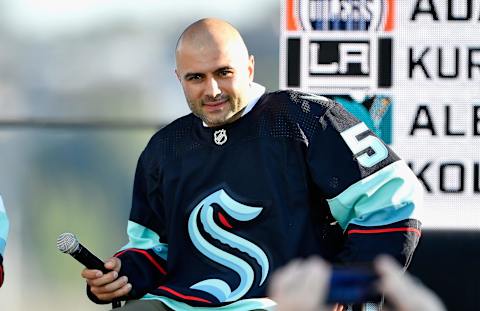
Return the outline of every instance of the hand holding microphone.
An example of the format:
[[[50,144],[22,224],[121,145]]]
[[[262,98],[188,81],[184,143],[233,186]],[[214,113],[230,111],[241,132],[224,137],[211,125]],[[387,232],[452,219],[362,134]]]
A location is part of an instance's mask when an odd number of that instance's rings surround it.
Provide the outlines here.
[[[61,252],[69,254],[83,264],[86,268],[82,270],[81,275],[90,287],[90,291],[100,300],[108,302],[124,296],[130,292],[132,287],[126,276],[119,276],[119,272],[121,267],[121,259],[114,257],[110,258],[104,263],[98,258],[87,250],[84,246],[79,243],[74,234],[70,233],[62,233],[57,240],[57,247]]]

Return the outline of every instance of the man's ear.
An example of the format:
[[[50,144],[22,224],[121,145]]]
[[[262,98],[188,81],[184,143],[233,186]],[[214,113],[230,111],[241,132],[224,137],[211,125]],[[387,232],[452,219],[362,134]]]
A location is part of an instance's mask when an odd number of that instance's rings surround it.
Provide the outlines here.
[[[181,82],[181,78],[176,68],[175,70],[175,74],[178,80]]]
[[[254,60],[254,56],[252,55],[249,56],[248,66],[249,78],[250,82],[253,82],[254,76],[254,67],[255,63]]]

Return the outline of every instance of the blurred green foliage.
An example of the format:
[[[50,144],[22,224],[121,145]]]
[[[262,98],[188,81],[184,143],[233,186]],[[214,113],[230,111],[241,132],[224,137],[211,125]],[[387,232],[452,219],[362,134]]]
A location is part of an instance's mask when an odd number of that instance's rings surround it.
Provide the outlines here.
[[[132,184],[136,160],[152,131],[99,130],[57,131],[48,130],[36,135],[32,142],[36,147],[31,154],[29,177],[25,185],[29,193],[22,198],[22,205],[29,216],[23,218],[25,233],[28,238],[24,242],[26,247],[36,255],[36,263],[47,273],[55,272],[60,282],[68,282],[72,275],[78,275],[79,268],[75,271],[68,271],[72,268],[64,263],[71,262],[70,258],[59,258],[55,243],[59,234],[66,231],[74,232],[82,243],[102,258],[109,257],[128,241],[125,232],[130,205]]]

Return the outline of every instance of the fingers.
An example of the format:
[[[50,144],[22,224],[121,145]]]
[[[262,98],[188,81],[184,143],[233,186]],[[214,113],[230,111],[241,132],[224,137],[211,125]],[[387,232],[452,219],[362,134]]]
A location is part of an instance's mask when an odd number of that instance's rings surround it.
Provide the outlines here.
[[[81,275],[84,278],[88,280],[89,279],[95,279],[100,277],[103,275],[102,271],[93,269],[88,269],[86,268],[82,270]]]
[[[303,263],[303,261],[299,259],[295,259],[289,263],[285,266],[277,270],[273,275],[269,284],[269,294],[273,300],[283,302],[283,304],[290,303],[288,296],[293,294],[292,288],[299,289],[295,286],[297,286],[299,276],[298,275]],[[288,307],[283,309],[288,310]]]
[[[102,286],[92,286],[90,289],[93,294],[99,299],[105,301],[110,301],[117,298],[127,295],[130,291],[132,287],[130,283],[128,283],[128,278],[125,276],[123,276],[110,283],[106,284]]]
[[[99,294],[112,293],[123,287],[128,284],[128,277],[124,276],[122,276],[114,281],[106,284],[102,286],[96,286],[94,290],[95,294]]]
[[[380,277],[378,287],[385,295],[393,305],[400,306],[404,304],[403,300],[408,298],[410,289],[408,284],[403,278],[403,271],[401,267],[391,258],[386,256],[379,256],[375,261],[375,268]]]
[[[118,272],[120,271],[121,265],[121,261],[119,258],[114,257],[107,259],[104,264],[104,266],[107,270],[111,270],[117,273],[112,273],[109,279],[116,279],[118,276]],[[101,271],[96,269],[90,269],[86,268],[81,271],[81,276],[87,280],[94,280],[102,277],[105,274]]]
[[[344,308],[342,304],[336,304],[332,307],[332,311],[343,311],[344,309]]]
[[[400,275],[404,274],[403,273],[403,269],[392,257],[384,255],[380,255],[375,261],[375,266],[378,273],[382,275],[389,275],[393,273]]]
[[[380,276],[379,287],[381,290],[396,309],[407,311],[423,310],[428,311],[437,311],[444,310],[444,306],[436,295],[408,273],[403,273],[403,269],[392,257],[381,256],[375,260],[375,268]]]
[[[95,278],[86,279],[87,284],[92,287],[94,287],[103,286],[113,282],[118,278],[118,272],[114,271],[111,271],[105,274],[101,273],[102,274],[97,274],[95,275],[100,275],[100,277],[96,276]]]
[[[324,303],[326,296],[328,288],[331,270],[327,263],[318,257],[311,257],[305,261],[305,265],[303,269],[301,278],[305,282],[300,281],[302,287],[305,292],[311,292],[312,298],[317,297],[311,302],[318,306]]]
[[[112,292],[106,293],[95,293],[91,287],[91,289],[92,293],[100,300],[108,302],[108,301],[112,301],[115,299],[125,296],[131,291],[132,287],[130,283],[127,283],[127,284],[116,290]]]
[[[306,260],[294,260],[285,267],[278,270],[272,276],[269,286],[269,294],[278,304],[278,311],[289,310],[306,310],[304,311],[317,310],[322,306],[324,300],[326,289],[330,275],[330,268],[324,261],[317,257],[313,257]]]
[[[106,269],[111,270],[118,272],[120,271],[121,265],[121,261],[120,259],[115,257],[110,257],[112,258],[107,259],[104,265]]]
[[[107,260],[104,265],[106,269],[111,271],[107,273],[103,273],[102,271],[94,269],[82,269],[81,275],[90,287],[90,290],[99,300],[110,301],[115,298],[123,296],[129,293],[132,287],[128,282],[128,278],[125,276],[119,277],[119,273],[121,266],[121,262],[119,258],[112,257]]]
[[[279,296],[283,295],[283,291],[288,290],[290,286],[295,284],[296,280],[296,276],[295,271],[297,271],[301,264],[301,262],[299,259],[295,259],[285,266],[277,270],[273,275],[271,279],[270,286],[270,291],[271,296]]]

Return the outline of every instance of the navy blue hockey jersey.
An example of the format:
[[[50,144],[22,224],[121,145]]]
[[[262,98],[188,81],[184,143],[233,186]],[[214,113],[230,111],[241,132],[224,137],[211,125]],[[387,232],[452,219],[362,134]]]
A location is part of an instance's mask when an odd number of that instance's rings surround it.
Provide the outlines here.
[[[346,263],[371,261],[378,253],[390,254],[406,265],[410,259],[420,236],[420,224],[412,215],[421,203],[422,193],[420,184],[410,169],[361,122],[345,111],[340,105],[317,96],[293,91],[279,91],[264,94],[250,112],[233,123],[213,128],[204,127],[200,119],[191,114],[176,120],[154,135],[140,157],[135,177],[132,208],[128,226],[129,243],[116,255],[123,261],[120,274],[127,275],[133,288],[127,299],[159,299],[175,310],[199,310],[192,307],[220,307],[224,310],[246,310],[267,308],[274,303],[265,297],[266,285],[271,272],[294,258],[318,254],[332,261]]]

